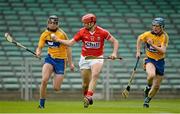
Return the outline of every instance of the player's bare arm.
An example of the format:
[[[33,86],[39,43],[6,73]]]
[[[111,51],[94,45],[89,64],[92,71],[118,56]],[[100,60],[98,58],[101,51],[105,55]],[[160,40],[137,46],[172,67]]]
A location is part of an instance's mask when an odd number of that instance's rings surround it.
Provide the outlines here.
[[[165,44],[163,44],[162,42],[161,47],[159,47],[153,44],[153,42],[150,38],[149,40],[148,38],[147,43],[157,50],[158,51],[162,53],[166,53],[166,48]]]
[[[141,50],[141,46],[142,42],[139,36],[137,40],[136,51],[136,58],[140,57],[141,53],[140,55]]]
[[[69,66],[72,72],[73,70],[74,72],[74,65],[72,59],[72,51],[70,47],[67,47],[67,54]]]
[[[117,39],[115,39],[112,35],[111,38],[108,40],[112,43],[113,47],[113,51],[111,55],[110,54],[110,58],[114,59],[117,58],[118,49],[119,47],[119,43]]]
[[[37,46],[36,53],[37,57],[40,57],[42,52],[42,48],[38,47]]]
[[[58,39],[58,43],[59,42],[65,45],[70,46],[72,46],[77,42],[73,39],[69,40],[64,40]]]
[[[51,37],[53,41],[59,42],[65,45],[70,46],[74,46],[72,45],[76,43],[77,42],[73,39],[69,40],[66,40],[58,39],[56,35],[52,34],[51,33]]]

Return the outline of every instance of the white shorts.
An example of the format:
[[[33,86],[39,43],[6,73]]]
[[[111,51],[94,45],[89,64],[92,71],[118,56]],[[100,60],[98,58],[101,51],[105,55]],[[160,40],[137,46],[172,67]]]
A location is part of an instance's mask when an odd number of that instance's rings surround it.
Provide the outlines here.
[[[85,57],[81,55],[80,62],[79,60],[79,65],[80,69],[90,69],[92,65],[93,65],[97,63],[102,63],[103,64],[104,63],[104,59],[93,59],[85,60]],[[101,55],[100,57],[102,57]]]

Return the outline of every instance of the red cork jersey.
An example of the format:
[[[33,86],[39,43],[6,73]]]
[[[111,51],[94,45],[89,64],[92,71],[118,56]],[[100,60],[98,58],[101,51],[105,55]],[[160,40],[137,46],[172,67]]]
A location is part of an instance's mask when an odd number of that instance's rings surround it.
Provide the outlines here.
[[[73,37],[76,42],[80,41],[81,39],[82,43],[82,50],[81,54],[84,56],[98,56],[103,55],[104,51],[104,42],[105,40],[109,40],[111,37],[110,33],[106,30],[98,26],[97,25],[94,32],[92,32],[88,31],[85,27],[81,29],[80,30],[77,34],[76,33],[74,37]]]

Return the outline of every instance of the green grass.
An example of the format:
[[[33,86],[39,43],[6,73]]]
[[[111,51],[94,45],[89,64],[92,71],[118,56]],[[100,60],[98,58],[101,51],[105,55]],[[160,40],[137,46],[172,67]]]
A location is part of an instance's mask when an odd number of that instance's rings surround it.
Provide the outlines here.
[[[88,108],[83,108],[83,103],[79,101],[47,101],[46,104],[46,108],[44,109],[37,109],[38,101],[34,102],[34,101],[29,102],[19,101],[1,101],[0,104],[0,113],[180,113],[180,99],[170,100],[157,100],[153,99],[151,103],[150,108],[146,109],[142,107],[143,100],[131,100],[111,101],[95,101],[93,105]]]

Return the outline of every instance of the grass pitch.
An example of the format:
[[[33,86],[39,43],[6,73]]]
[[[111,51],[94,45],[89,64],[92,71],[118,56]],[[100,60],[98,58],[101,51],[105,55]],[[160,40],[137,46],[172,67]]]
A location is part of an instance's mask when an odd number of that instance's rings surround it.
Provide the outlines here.
[[[156,100],[154,99],[151,101],[150,108],[147,109],[142,107],[143,101],[144,100],[131,100],[111,101],[97,101],[95,100],[93,105],[89,106],[89,108],[83,108],[83,103],[79,101],[47,101],[46,104],[46,108],[44,109],[39,109],[37,108],[38,104],[38,101],[32,101],[28,102],[22,101],[1,101],[0,104],[0,113],[46,113],[78,113],[76,114],[83,113],[164,113],[180,113],[180,99],[162,100]]]

